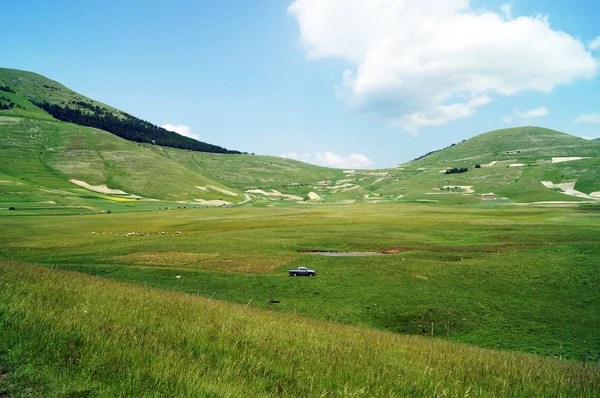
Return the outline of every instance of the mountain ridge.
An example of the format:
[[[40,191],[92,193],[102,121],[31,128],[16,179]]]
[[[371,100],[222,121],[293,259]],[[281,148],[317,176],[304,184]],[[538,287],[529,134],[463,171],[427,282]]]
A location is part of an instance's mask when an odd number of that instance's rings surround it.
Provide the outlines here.
[[[99,128],[134,142],[143,142],[184,149],[214,153],[240,154],[240,151],[230,150],[175,133],[138,118],[128,113],[82,95],[71,90],[60,83],[33,72],[22,71],[14,69],[0,68],[0,80],[5,92],[11,92],[15,96],[22,96],[33,105],[48,113],[57,120],[74,123],[79,125]]]
[[[155,143],[126,140],[102,129],[61,121],[32,103],[41,101],[79,105],[78,115],[88,115],[88,111],[111,115],[115,118],[133,116],[64,88],[61,84],[34,73],[0,69],[0,103],[9,109],[0,108],[0,180],[9,182],[0,185],[0,209],[32,207],[72,209],[85,212],[105,209],[122,210],[183,207],[199,205],[226,206],[250,202],[254,206],[278,206],[293,203],[436,203],[472,205],[539,202],[594,203],[600,198],[600,140],[589,141],[550,129],[528,126],[492,131],[475,136],[403,164],[380,170],[342,170],[313,165],[289,159],[257,155],[212,153],[162,146]],[[48,194],[52,191],[68,192],[70,195]],[[12,84],[27,90],[13,89]],[[128,195],[115,194],[118,190]]]

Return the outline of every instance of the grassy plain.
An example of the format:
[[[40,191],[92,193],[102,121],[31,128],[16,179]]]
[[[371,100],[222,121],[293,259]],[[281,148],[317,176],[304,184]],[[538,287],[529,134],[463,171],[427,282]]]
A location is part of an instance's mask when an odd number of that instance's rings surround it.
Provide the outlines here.
[[[0,394],[16,397],[147,396],[243,397],[252,396],[482,396],[597,396],[600,392],[599,367],[523,354],[483,349],[420,336],[408,336],[307,318],[292,314],[275,313],[209,299],[115,282],[100,278],[37,267],[14,261],[0,260],[0,327]]]
[[[432,325],[434,336],[485,347],[522,351],[579,361],[587,348],[591,356],[600,351],[598,300],[600,242],[600,214],[595,207],[576,209],[495,207],[491,209],[444,206],[392,205],[308,206],[303,207],[188,209],[148,212],[72,216],[4,217],[0,240],[0,257],[106,277],[111,279],[234,302],[250,306],[403,333],[431,335]],[[329,257],[306,253],[310,250],[377,251],[395,248],[396,254],[367,257]],[[317,278],[288,278],[287,269],[304,264],[317,270]],[[141,235],[122,236],[133,231]]]

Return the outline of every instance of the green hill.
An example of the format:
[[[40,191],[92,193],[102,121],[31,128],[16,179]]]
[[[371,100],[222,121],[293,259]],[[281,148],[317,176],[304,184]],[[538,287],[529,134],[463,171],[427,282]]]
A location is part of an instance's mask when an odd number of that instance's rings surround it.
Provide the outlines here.
[[[155,200],[172,201],[216,200],[221,199],[237,202],[243,200],[243,195],[211,179],[195,173],[173,161],[157,155],[141,145],[122,139],[104,131],[43,118],[0,116],[0,175],[2,195],[0,199],[7,207],[40,206],[48,208],[61,208],[75,206],[84,212],[110,208],[114,205],[140,201],[145,206],[156,207]],[[102,188],[86,189],[71,182],[75,180],[94,186],[106,185],[110,189],[124,192],[107,196],[111,191]],[[208,185],[233,192],[227,195],[215,189],[203,190],[196,187]]]
[[[156,208],[158,199],[174,206],[177,201],[201,203],[205,201],[221,200],[233,203],[243,201],[244,195],[220,183],[188,169],[173,161],[157,155],[146,147],[99,129],[58,121],[31,102],[44,101],[56,103],[84,102],[116,115],[125,113],[82,96],[53,81],[33,73],[0,68],[0,82],[3,86],[1,97],[8,98],[14,105],[0,112],[0,207],[35,212],[39,211],[60,212],[85,212],[116,209]],[[215,187],[210,189],[198,189],[205,186]]]
[[[472,138],[398,166],[383,170],[340,170],[312,165],[288,159],[255,155],[190,151],[183,140],[179,148],[153,144],[148,132],[157,128],[122,111],[76,93],[56,82],[34,73],[0,68],[0,193],[0,213],[10,208],[29,211],[72,212],[147,209],[201,205],[226,205],[251,202],[252,206],[276,206],[299,202],[314,203],[427,203],[483,205],[503,203],[562,202],[598,202],[600,198],[600,140],[590,141],[552,130],[535,127],[525,127],[493,131]],[[115,121],[124,123],[126,140],[99,128],[89,126],[89,118],[107,121],[106,129],[113,129]],[[59,117],[71,119],[77,123],[58,121],[36,103]],[[68,117],[56,113],[55,106],[69,108]]]
[[[587,140],[551,130],[535,127],[523,127],[494,131],[483,134],[391,169],[387,180],[380,183],[376,192],[385,193],[394,192],[404,194],[406,200],[426,200],[463,203],[488,203],[501,201],[524,202],[551,201],[596,201],[600,188],[600,142]],[[551,185],[547,183],[566,184],[561,187]],[[455,171],[447,174],[446,170]]]
[[[42,110],[47,112],[58,120],[69,122],[84,126],[99,128],[131,141],[152,143],[165,146],[215,153],[240,153],[192,139],[164,129],[124,112],[88,98],[72,91],[56,82],[34,73],[10,69],[0,68],[0,84],[3,92],[11,94],[3,99],[6,104],[3,109],[18,113],[22,111],[38,113]],[[33,109],[30,105],[33,105],[39,109]]]
[[[492,161],[498,161],[516,159],[534,161],[550,157],[589,156],[598,156],[600,150],[597,144],[588,140],[545,128],[527,126],[523,127],[498,130],[482,134],[454,145],[442,151],[427,156],[414,163],[423,164],[433,164],[448,161],[454,162],[469,161],[473,163],[488,163]]]
[[[299,177],[302,182],[337,178],[342,172],[286,159],[239,154],[208,153],[133,142],[97,128],[59,121],[35,104],[51,104],[64,106],[88,114],[110,115],[124,120],[133,117],[124,112],[76,93],[56,82],[34,73],[0,68],[0,194],[0,212],[13,208],[30,212],[93,212],[105,210],[149,209],[164,206],[236,204],[246,200],[240,189],[250,187],[268,187],[285,191],[286,180],[296,187],[292,180]]]

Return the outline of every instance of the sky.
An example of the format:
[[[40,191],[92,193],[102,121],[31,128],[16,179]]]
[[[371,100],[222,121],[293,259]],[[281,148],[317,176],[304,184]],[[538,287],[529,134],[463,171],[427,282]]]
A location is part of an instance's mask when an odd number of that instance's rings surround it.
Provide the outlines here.
[[[0,54],[0,66],[39,73],[87,96],[184,135],[231,149],[257,154],[288,157],[325,166],[343,168],[388,168],[491,130],[528,125],[542,126],[589,139],[600,137],[600,24],[600,2],[593,0],[470,0],[170,0],[104,0],[100,2],[73,0],[2,0],[0,15],[4,32]]]

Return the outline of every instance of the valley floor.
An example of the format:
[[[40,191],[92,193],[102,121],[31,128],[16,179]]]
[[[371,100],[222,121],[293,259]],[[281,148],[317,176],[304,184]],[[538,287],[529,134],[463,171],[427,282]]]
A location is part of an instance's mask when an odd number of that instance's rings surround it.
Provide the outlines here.
[[[308,207],[200,209],[65,216],[3,216],[0,234],[0,374],[0,393],[30,389],[31,395],[123,395],[236,396],[311,395],[459,396],[592,396],[600,394],[599,341],[600,314],[598,310],[600,213],[594,208],[478,208],[417,205],[350,205]],[[287,270],[303,265],[318,271],[315,278],[289,278]],[[310,251],[382,253],[376,256],[317,256]]]

